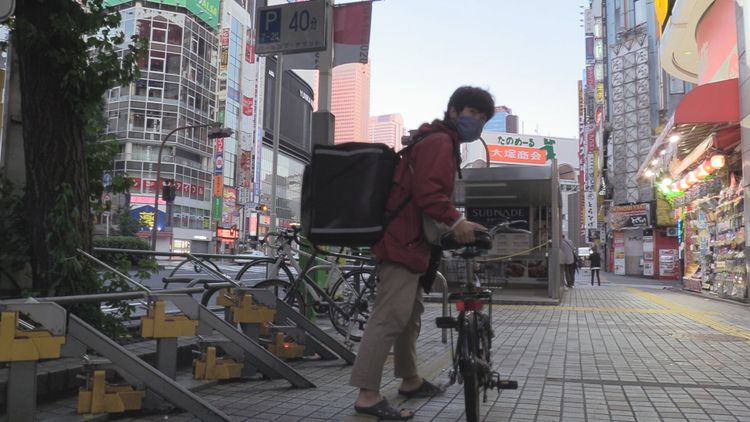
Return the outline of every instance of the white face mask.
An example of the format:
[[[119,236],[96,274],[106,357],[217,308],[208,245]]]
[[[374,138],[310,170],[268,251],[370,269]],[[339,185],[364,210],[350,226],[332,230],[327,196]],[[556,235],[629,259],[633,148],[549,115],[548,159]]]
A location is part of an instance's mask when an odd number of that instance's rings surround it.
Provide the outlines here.
[[[471,142],[480,138],[484,125],[479,119],[469,116],[460,116],[456,122],[456,129],[462,142]]]

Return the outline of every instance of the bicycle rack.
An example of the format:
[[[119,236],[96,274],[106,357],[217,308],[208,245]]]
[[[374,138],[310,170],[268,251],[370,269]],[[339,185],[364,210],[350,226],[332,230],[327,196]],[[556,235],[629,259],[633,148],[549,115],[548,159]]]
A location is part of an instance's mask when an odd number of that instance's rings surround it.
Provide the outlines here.
[[[13,304],[5,302],[0,303],[0,361],[8,363],[9,367],[7,391],[7,416],[9,421],[33,421],[36,407],[37,387],[37,364],[40,359],[59,359],[66,334],[64,309],[51,304],[28,303],[21,300]],[[19,313],[28,314],[33,321],[41,325],[40,329],[20,331],[16,328],[19,322]]]

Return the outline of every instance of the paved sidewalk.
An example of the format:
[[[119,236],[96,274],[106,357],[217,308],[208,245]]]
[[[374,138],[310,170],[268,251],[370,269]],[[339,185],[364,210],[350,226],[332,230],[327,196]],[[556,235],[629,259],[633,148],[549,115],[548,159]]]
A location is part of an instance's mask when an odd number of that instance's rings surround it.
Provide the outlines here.
[[[603,285],[593,287],[583,281],[567,291],[560,306],[496,305],[493,313],[496,338],[493,344],[493,364],[503,377],[518,380],[520,389],[488,393],[488,401],[480,406],[486,421],[750,421],[750,310],[744,306],[709,300],[673,291],[670,283],[602,274]],[[347,385],[351,369],[340,361],[304,361],[291,364],[318,386],[313,389],[292,389],[282,380],[219,383],[197,393],[239,421],[372,421],[376,419],[357,415],[351,407],[357,391]],[[405,401],[397,395],[398,381],[392,377],[393,367],[389,358],[383,381],[383,393],[395,405],[417,410],[415,421],[463,421],[463,391],[459,385],[452,386],[444,395],[437,398]],[[429,380],[445,381],[451,357],[449,345],[441,344],[441,332],[434,325],[434,317],[440,314],[441,305],[429,303],[427,307],[418,348],[421,374]],[[75,400],[69,399],[41,407],[40,420],[69,413]],[[175,421],[198,420],[185,413],[125,418],[121,420]]]

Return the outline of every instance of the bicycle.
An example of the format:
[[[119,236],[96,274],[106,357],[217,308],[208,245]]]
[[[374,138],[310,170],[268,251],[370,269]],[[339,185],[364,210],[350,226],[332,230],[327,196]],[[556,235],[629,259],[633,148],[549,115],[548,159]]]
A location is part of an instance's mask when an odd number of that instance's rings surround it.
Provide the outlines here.
[[[480,407],[479,398],[480,389],[483,390],[483,402],[487,402],[487,389],[511,389],[517,389],[517,381],[501,380],[499,374],[492,369],[491,348],[494,335],[492,324],[492,291],[488,289],[481,289],[474,265],[474,259],[484,252],[492,248],[492,237],[494,232],[475,231],[475,243],[468,245],[459,245],[450,232],[441,238],[441,247],[445,250],[463,249],[456,254],[466,260],[466,276],[465,291],[449,294],[449,301],[455,303],[458,312],[458,317],[448,316],[436,318],[436,325],[440,328],[454,329],[459,333],[454,349],[453,338],[451,331],[452,367],[449,373],[449,386],[457,382],[464,386],[465,411],[468,422],[475,422],[479,420]],[[482,312],[485,302],[489,307],[490,311],[489,315]]]
[[[269,256],[261,257],[251,258],[249,262],[245,263],[235,276],[235,280],[244,285],[255,285],[264,280],[274,278],[279,278],[286,280],[290,283],[294,280],[295,274],[289,267],[290,264],[294,270],[299,272],[299,268],[294,257],[295,251],[293,247],[294,235],[288,230],[282,229],[277,231],[269,233],[259,242],[261,247],[265,248]]]
[[[267,243],[276,250],[276,257],[258,258],[244,265],[235,278],[242,284],[260,288],[272,288],[277,296],[303,315],[307,312],[309,306],[318,314],[327,314],[335,330],[345,337],[345,345],[360,341],[371,310],[374,305],[377,278],[369,257],[346,255],[322,251],[315,247],[312,255],[302,251],[297,251],[308,259],[304,269],[293,257],[292,243],[301,244],[298,235],[300,229],[296,227],[277,232],[278,243]],[[362,262],[357,265],[339,265],[336,259],[331,261],[321,260],[322,264],[314,265],[320,254]],[[246,276],[250,272],[259,267],[264,267],[263,272],[269,276],[261,282]],[[313,274],[323,272],[327,274],[324,289],[313,280]],[[206,305],[215,292],[205,294],[203,301]],[[294,267],[294,277],[288,265]],[[286,279],[278,277],[282,274]]]

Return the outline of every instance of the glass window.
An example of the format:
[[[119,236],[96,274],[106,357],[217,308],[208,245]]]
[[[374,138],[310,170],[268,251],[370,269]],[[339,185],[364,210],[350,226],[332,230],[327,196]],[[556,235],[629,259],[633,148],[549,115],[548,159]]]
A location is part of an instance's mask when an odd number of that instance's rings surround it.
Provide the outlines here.
[[[175,74],[179,75],[180,71],[180,62],[181,58],[179,54],[169,53],[166,56],[166,73]]]
[[[161,131],[161,118],[159,117],[152,117],[150,116],[145,119],[146,125],[146,132],[153,132],[160,133]]]
[[[165,43],[166,41],[167,32],[166,29],[163,29],[154,27],[153,29],[152,27],[152,32],[150,41],[153,43]]]
[[[162,100],[163,96],[163,88],[157,87],[149,87],[148,90],[148,98],[154,100]]]
[[[151,22],[147,20],[142,19],[138,19],[137,24],[137,29],[138,33],[141,38],[150,38],[151,34]]]
[[[685,90],[684,82],[682,80],[669,76],[670,80],[670,93],[673,94],[684,94]]]
[[[131,122],[129,130],[142,130],[144,129],[145,121],[145,117],[143,113],[141,112],[135,112],[130,115]]]
[[[168,44],[173,45],[182,45],[182,28],[178,25],[173,24],[169,24],[167,40]]]
[[[168,83],[165,83],[164,98],[167,99],[173,100],[177,100],[179,96],[179,84],[166,82]]]

